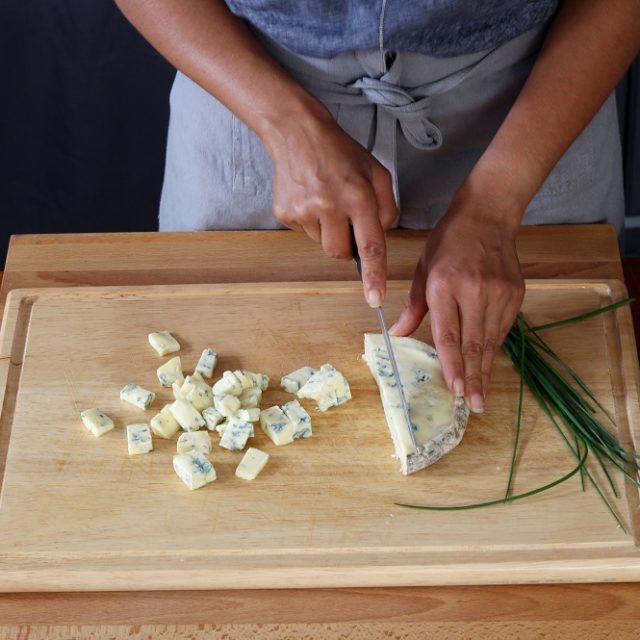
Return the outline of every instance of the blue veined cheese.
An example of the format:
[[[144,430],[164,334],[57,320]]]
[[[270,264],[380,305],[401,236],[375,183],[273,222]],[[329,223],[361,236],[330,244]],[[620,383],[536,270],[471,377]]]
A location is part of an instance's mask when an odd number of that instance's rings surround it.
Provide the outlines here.
[[[305,409],[300,404],[296,399],[282,405],[283,412],[289,420],[294,426],[293,439],[306,438],[312,436],[311,418]]]
[[[296,393],[303,386],[304,386],[309,379],[316,371],[313,367],[305,366],[290,373],[282,377],[280,385],[283,390],[290,393]]]
[[[180,390],[181,395],[192,403],[197,410],[201,412],[213,405],[213,392],[211,388],[202,378],[199,373],[192,376],[187,376]]]
[[[224,371],[221,379],[216,382],[213,386],[213,393],[216,395],[226,395],[224,394],[238,396],[242,393],[243,389],[241,381],[237,378],[233,372],[229,371]]]
[[[196,489],[216,480],[216,472],[212,463],[200,451],[192,450],[182,454],[175,454],[173,457],[173,466],[174,470],[178,476],[190,490]]]
[[[236,412],[235,416],[242,420],[249,422],[255,422],[259,421],[260,415],[260,409],[257,407],[254,408],[240,409]]]
[[[383,336],[379,334],[365,334],[365,351],[364,358],[378,386],[385,415],[396,453],[400,460],[402,473],[407,474],[430,465],[457,446],[463,436],[468,418],[468,410],[462,397],[457,397],[448,390],[436,352],[430,345],[408,337],[391,337],[400,376],[418,446],[416,451],[408,431],[400,397]]]
[[[157,377],[162,387],[171,387],[174,382],[180,385],[182,385],[184,381],[184,376],[182,370],[181,360],[180,356],[176,356],[160,366],[157,370]]]
[[[126,425],[127,441],[128,451],[129,455],[135,455],[147,453],[153,450],[152,439],[151,432],[148,425],[139,423],[135,424]]]
[[[239,397],[241,408],[246,409],[254,408],[259,407],[262,399],[262,390],[258,387],[253,387],[243,391]]]
[[[177,453],[183,453],[195,449],[203,453],[211,453],[212,447],[211,437],[207,431],[195,431],[191,432],[185,432],[180,435],[177,441]]]
[[[204,419],[193,405],[192,403],[185,399],[177,399],[170,405],[170,411],[180,426],[186,431],[197,431],[206,424]]]
[[[82,421],[85,427],[96,437],[100,436],[114,428],[114,423],[109,417],[97,408],[92,408],[81,412],[80,415]]]
[[[245,371],[244,373],[252,378],[254,382],[254,386],[257,386],[261,391],[265,391],[268,387],[269,381],[269,376],[265,374],[252,372],[250,371]]]
[[[251,423],[239,420],[232,417],[227,423],[219,443],[219,446],[233,451],[242,450],[246,445],[248,438],[252,436],[254,431]]]
[[[185,399],[181,391],[181,389],[182,385],[177,383],[178,382],[175,382],[171,384],[173,395],[175,400],[181,399]]]
[[[262,411],[260,417],[260,424],[263,431],[272,441],[275,444],[279,446],[291,443],[294,440],[293,435],[295,431],[294,425],[287,417],[279,406],[273,406]]]
[[[149,334],[148,338],[149,342],[159,355],[163,356],[180,350],[180,346],[176,339],[171,334],[169,331],[163,331],[159,332],[154,332]]]
[[[332,407],[340,405],[351,399],[351,392],[347,381],[342,374],[329,364],[321,365],[320,370],[313,374],[306,383],[301,387],[297,393],[297,397],[312,399],[316,401],[318,410],[325,411]]]
[[[254,379],[254,374],[250,372],[242,370],[234,370],[234,376],[240,381],[243,390],[248,389],[257,385]]]
[[[269,458],[269,454],[258,449],[254,448],[249,448],[244,455],[235,472],[235,475],[246,480],[254,480],[266,464]]]
[[[120,399],[142,409],[148,409],[155,399],[155,393],[147,390],[135,384],[126,384],[120,391]]]
[[[150,422],[150,427],[154,434],[163,438],[168,439],[174,436],[177,431],[179,430],[180,426],[173,415],[171,411],[170,405],[165,405],[160,412],[153,417]]]
[[[197,363],[195,371],[207,378],[211,378],[217,362],[217,352],[210,348],[205,348],[202,353]]]
[[[202,412],[202,416],[205,421],[208,430],[211,431],[215,430],[217,425],[221,423],[224,420],[224,416],[218,412],[215,408],[209,407]]]
[[[241,408],[241,404],[240,400],[237,396],[229,394],[223,394],[221,395],[214,395],[214,405],[216,410],[224,417],[231,417]]]

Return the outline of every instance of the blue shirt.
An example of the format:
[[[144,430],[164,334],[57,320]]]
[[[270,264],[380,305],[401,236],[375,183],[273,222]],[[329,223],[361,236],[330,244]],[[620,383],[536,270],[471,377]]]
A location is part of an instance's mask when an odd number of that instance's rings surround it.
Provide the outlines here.
[[[417,52],[440,57],[446,57],[474,53],[498,46],[551,18],[557,8],[559,0],[226,0],[231,10],[255,28],[293,52],[313,57],[328,58],[344,52],[371,49]]]

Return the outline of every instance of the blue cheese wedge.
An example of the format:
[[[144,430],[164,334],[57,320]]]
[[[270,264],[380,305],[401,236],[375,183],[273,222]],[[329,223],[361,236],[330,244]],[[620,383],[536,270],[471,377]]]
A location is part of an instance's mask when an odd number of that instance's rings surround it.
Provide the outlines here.
[[[154,332],[149,334],[148,339],[150,344],[160,356],[164,356],[170,353],[176,352],[180,350],[180,345],[177,341],[171,334],[169,331],[163,331],[159,332]]]
[[[301,387],[305,385],[311,376],[315,374],[316,370],[308,365],[282,377],[281,380],[280,385],[283,390],[290,393],[297,393]]]
[[[254,408],[259,407],[262,399],[262,390],[258,387],[253,387],[243,391],[239,397],[240,403],[241,408],[246,409]]]
[[[311,422],[311,418],[305,409],[300,404],[296,399],[282,405],[283,412],[289,420],[294,425],[293,439],[306,438],[311,437],[312,433]]]
[[[182,480],[189,490],[194,490],[216,480],[216,472],[213,465],[204,454],[196,450],[192,450],[182,454],[175,454],[173,457],[173,467],[178,477]]]
[[[213,393],[216,395],[231,395],[238,396],[242,393],[243,389],[241,382],[232,371],[224,371],[221,379],[216,382],[213,386]]]
[[[147,424],[131,424],[126,426],[127,440],[128,451],[129,455],[137,455],[147,453],[153,450],[151,431]]]
[[[114,423],[109,417],[97,408],[92,408],[81,412],[80,415],[82,421],[85,427],[96,437],[98,437],[106,433],[114,428]]]
[[[165,439],[172,438],[179,429],[180,426],[171,412],[170,405],[165,405],[162,410],[151,419],[150,424],[150,428],[154,434]]]
[[[211,453],[212,447],[211,437],[207,431],[195,431],[193,432],[185,432],[180,435],[177,441],[177,453],[183,453],[195,449],[203,453],[207,454]]]
[[[187,376],[180,390],[181,396],[190,401],[200,413],[213,405],[213,392],[211,388],[202,378],[199,374],[191,376]]]
[[[258,449],[254,448],[249,448],[244,455],[235,472],[235,475],[245,480],[251,480],[255,479],[265,466],[269,458],[269,454]]]
[[[408,431],[399,393],[382,334],[365,334],[365,351],[364,358],[378,386],[386,419],[397,456],[400,460],[402,474],[408,474],[431,465],[457,446],[463,437],[468,418],[468,410],[463,399],[450,392],[444,380],[440,363],[435,350],[430,345],[408,337],[391,337],[401,380],[419,449],[414,447]]]
[[[135,384],[126,384],[120,391],[120,399],[133,405],[141,409],[148,409],[155,399],[155,393],[147,390]]]
[[[205,421],[207,429],[211,431],[215,430],[217,426],[224,420],[224,416],[218,412],[215,408],[209,407],[202,412],[202,416]]]
[[[320,370],[313,374],[303,386],[298,390],[297,395],[300,398],[306,398],[315,400],[319,411],[325,411],[332,407],[341,405],[351,399],[351,395],[350,388],[347,381],[342,374],[329,364],[321,365]]]
[[[162,387],[171,387],[173,383],[177,383],[178,385],[182,385],[184,381],[184,376],[182,371],[181,358],[178,356],[172,358],[162,365],[157,370],[157,377]]]
[[[257,407],[254,408],[240,409],[236,412],[235,416],[240,419],[244,421],[251,422],[255,422],[259,421],[260,417],[260,409]]]
[[[287,417],[279,406],[273,406],[262,411],[260,417],[260,424],[263,431],[272,441],[275,444],[279,446],[288,444],[294,441],[293,435],[295,431],[294,425]]]
[[[219,443],[220,447],[234,451],[243,449],[246,445],[248,438],[252,436],[254,432],[253,426],[251,423],[240,420],[236,418],[231,418],[227,423]]]
[[[194,370],[206,378],[211,378],[217,362],[217,352],[210,348],[205,348],[202,353]]]
[[[206,424],[204,419],[191,402],[185,399],[177,399],[170,405],[170,411],[180,426],[186,431],[196,431],[205,426]]]
[[[214,395],[214,407],[223,417],[231,417],[241,408],[241,404],[240,400],[237,396],[229,394]]]

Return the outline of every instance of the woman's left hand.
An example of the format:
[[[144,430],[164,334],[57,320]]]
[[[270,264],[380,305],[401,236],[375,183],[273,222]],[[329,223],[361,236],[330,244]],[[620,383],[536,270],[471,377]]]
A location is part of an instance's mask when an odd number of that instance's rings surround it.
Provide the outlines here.
[[[524,295],[524,284],[516,249],[516,235],[522,213],[479,194],[471,194],[463,187],[456,195],[448,211],[429,235],[417,266],[406,307],[391,330],[394,335],[409,335],[417,329],[426,313],[430,312],[431,329],[446,383],[453,392],[464,395],[470,410],[482,412],[495,353],[506,337],[520,308]]]

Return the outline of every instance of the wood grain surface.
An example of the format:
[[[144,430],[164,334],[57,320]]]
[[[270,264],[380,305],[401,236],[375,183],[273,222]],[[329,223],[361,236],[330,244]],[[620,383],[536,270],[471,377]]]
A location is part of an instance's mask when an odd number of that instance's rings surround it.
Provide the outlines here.
[[[640,584],[596,584],[495,586],[294,590],[0,594],[0,636],[4,638],[274,638],[397,638],[636,638],[640,614]],[[3,301],[9,290],[18,287],[46,286],[208,282],[211,260],[216,270],[229,242],[228,235],[206,234],[179,234],[179,239],[161,234],[113,234],[46,236],[21,236],[13,239],[0,295]],[[595,226],[522,228],[519,238],[519,252],[525,274],[530,277],[579,277],[622,278],[615,232],[611,227]],[[263,251],[267,244],[269,254],[285,255],[292,244],[302,247],[296,256],[309,279],[327,279],[335,264],[325,259],[311,243],[284,233],[273,235],[242,234],[241,243],[249,236],[244,256],[255,268],[253,281],[266,272]],[[410,278],[423,239],[402,231],[402,241],[392,238],[389,245],[407,250],[393,277]],[[272,273],[286,279],[282,261],[271,262]],[[194,258],[196,247],[207,251],[206,260]],[[345,279],[349,268],[345,262],[337,279]],[[398,262],[398,251],[391,252],[392,269]]]

